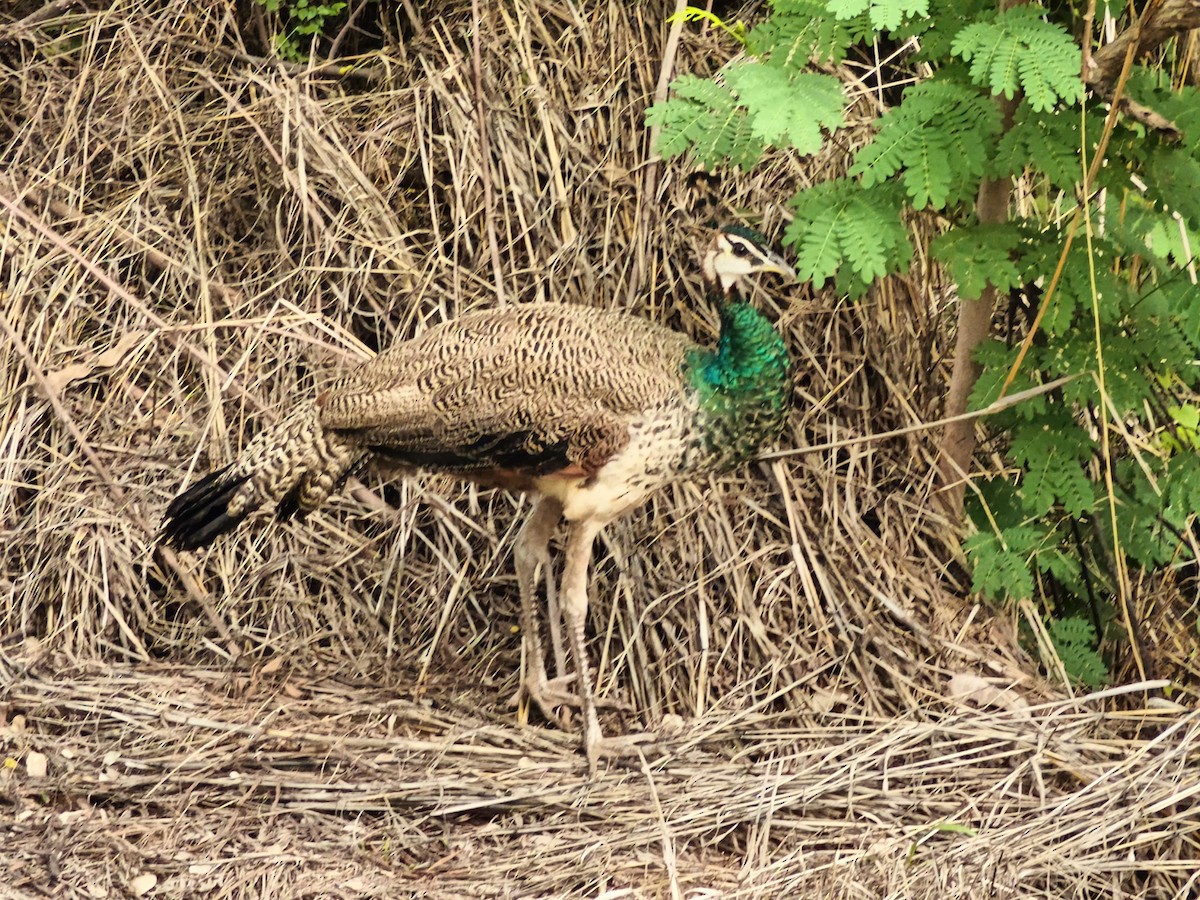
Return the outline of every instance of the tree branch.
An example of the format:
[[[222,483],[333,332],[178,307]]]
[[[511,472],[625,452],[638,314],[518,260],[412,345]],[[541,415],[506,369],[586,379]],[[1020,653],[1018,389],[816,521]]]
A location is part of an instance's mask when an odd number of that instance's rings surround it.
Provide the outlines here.
[[[1151,52],[1175,35],[1200,27],[1200,0],[1150,0],[1140,17],[1113,40],[1093,53],[1083,74],[1085,83],[1100,94],[1108,95],[1121,71],[1129,44],[1136,44],[1135,58]]]
[[[1135,59],[1150,53],[1170,39],[1200,26],[1200,0],[1150,0],[1140,16],[1113,40],[1093,53],[1089,53],[1090,30],[1085,36],[1083,81],[1094,93],[1111,101],[1115,84],[1121,73],[1127,53],[1132,49]],[[1127,97],[1120,97],[1117,108],[1124,115],[1159,133],[1168,140],[1178,140],[1182,134],[1174,122],[1153,109]]]

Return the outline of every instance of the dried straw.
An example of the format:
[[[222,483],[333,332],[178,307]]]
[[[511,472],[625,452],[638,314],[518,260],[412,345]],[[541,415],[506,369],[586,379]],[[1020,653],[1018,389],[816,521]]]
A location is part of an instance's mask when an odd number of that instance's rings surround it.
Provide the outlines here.
[[[395,41],[353,70],[271,64],[235,28],[234,5],[117,0],[98,12],[73,4],[18,4],[0,37],[0,292],[0,634],[0,737],[5,755],[0,896],[405,896],[1187,897],[1196,867],[1198,720],[1183,707],[1148,704],[1146,687],[1115,697],[1073,699],[1038,679],[1009,619],[969,603],[954,528],[931,511],[934,436],[921,430],[876,441],[869,437],[938,418],[948,326],[935,273],[922,266],[848,306],[799,287],[759,298],[786,332],[797,360],[797,407],[788,447],[861,439],[860,443],[769,462],[727,478],[675,487],[605,533],[594,569],[593,650],[603,692],[636,710],[607,716],[610,730],[660,729],[663,743],[588,782],[572,736],[530,723],[504,707],[520,666],[511,546],[525,501],[436,479],[395,483],[373,473],[304,524],[250,528],[198,557],[154,552],[154,529],[169,497],[206,467],[229,460],[257,428],[354,359],[466,309],[506,302],[552,300],[631,309],[709,341],[717,324],[694,279],[696,247],[709,217],[747,221],[778,235],[794,188],[841,168],[854,132],[819,159],[772,158],[756,172],[696,179],[687,163],[652,163],[642,111],[670,69],[707,71],[728,52],[716,36],[689,32],[667,57],[670,3],[486,3],[476,26],[467,3],[402,4],[389,25]],[[481,143],[471,36],[477,38],[487,144]],[[847,74],[866,122],[875,101]]]

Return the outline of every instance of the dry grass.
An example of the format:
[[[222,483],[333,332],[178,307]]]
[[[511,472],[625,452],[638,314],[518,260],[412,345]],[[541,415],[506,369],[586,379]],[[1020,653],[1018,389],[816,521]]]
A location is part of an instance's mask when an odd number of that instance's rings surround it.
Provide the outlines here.
[[[674,736],[639,764],[614,767],[589,783],[572,738],[505,710],[520,664],[511,546],[523,501],[438,480],[394,484],[372,474],[306,524],[248,529],[198,557],[154,553],[153,531],[169,496],[206,466],[226,461],[257,427],[353,358],[466,308],[547,298],[633,309],[709,340],[717,324],[693,277],[697,241],[707,218],[744,218],[777,235],[794,186],[842,164],[844,145],[815,161],[776,160],[751,177],[727,173],[714,184],[650,159],[642,113],[661,76],[669,3],[490,4],[479,32],[489,139],[481,146],[470,57],[470,4],[423,3],[420,28],[397,12],[404,39],[346,79],[258,61],[235,30],[232,5],[118,0],[99,13],[66,8],[0,33],[0,357],[0,634],[0,745],[15,765],[2,776],[0,896],[341,896],[1168,897],[1187,897],[1198,861],[1200,720],[1182,707],[1144,702],[1144,692],[1072,700],[1037,680],[1009,621],[965,601],[953,530],[931,513],[931,440],[921,433],[774,461],[733,477],[673,489],[606,533],[594,569],[593,647],[603,693],[627,700],[638,712],[609,719],[610,729],[675,726]],[[853,306],[794,290],[761,300],[787,333],[799,364],[793,447],[857,438],[938,418],[947,324],[930,273],[919,270]],[[680,46],[679,68],[700,71],[722,57],[714,39],[692,35]],[[993,711],[970,710],[954,693],[989,678]]]

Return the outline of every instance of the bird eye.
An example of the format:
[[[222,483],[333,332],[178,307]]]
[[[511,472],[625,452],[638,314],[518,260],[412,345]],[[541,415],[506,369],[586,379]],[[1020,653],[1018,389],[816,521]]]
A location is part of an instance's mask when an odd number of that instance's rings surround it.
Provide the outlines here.
[[[742,257],[748,256],[749,248],[745,245],[741,243],[732,243],[732,250],[735,256]]]

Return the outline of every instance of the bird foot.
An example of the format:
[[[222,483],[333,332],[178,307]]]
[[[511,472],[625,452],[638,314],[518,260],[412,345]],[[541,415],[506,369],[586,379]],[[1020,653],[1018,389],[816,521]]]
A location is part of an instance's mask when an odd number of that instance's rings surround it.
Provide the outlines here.
[[[508,705],[518,707],[523,695],[528,696],[547,719],[558,727],[567,731],[570,727],[569,716],[563,712],[563,708],[580,708],[582,704],[581,697],[565,689],[575,680],[574,673],[550,679],[525,679],[510,700]]]
[[[659,727],[654,730],[609,737],[605,737],[597,730],[584,732],[584,749],[587,756],[590,774],[594,776],[597,771],[598,762],[601,758],[617,760],[643,755],[647,751],[679,739],[687,732],[686,722],[678,715],[668,714],[663,719]]]
[[[570,730],[571,726],[569,709],[582,709],[584,702],[579,695],[565,689],[575,681],[575,674],[571,673],[551,679],[525,679],[507,704],[511,707],[519,707],[523,695],[528,696],[547,719],[563,730]],[[628,712],[632,711],[632,707],[622,701],[596,697],[595,704],[597,708]]]
[[[628,733],[618,737],[603,737],[594,744],[596,757],[618,758],[636,755],[645,749],[659,742],[661,735],[655,731]]]
[[[585,738],[584,748],[588,763],[589,775],[593,777],[597,776],[599,760],[603,759],[617,761],[640,757],[660,743],[664,736],[655,730],[610,737]]]

